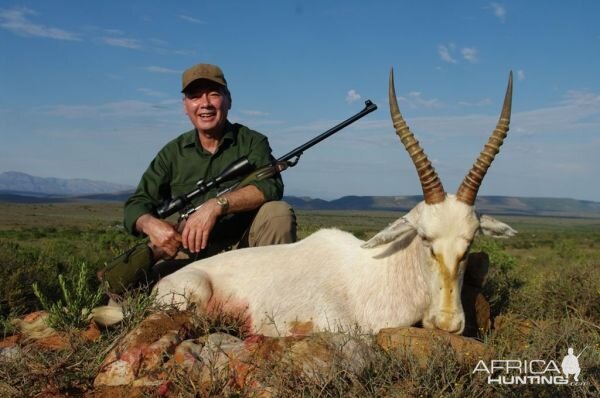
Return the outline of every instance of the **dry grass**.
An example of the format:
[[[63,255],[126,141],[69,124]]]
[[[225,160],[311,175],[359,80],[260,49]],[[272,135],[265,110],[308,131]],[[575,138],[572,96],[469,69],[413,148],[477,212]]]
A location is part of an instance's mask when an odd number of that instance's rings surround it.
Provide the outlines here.
[[[503,217],[521,233],[515,238],[494,245],[481,239],[474,248],[483,247],[491,254],[492,266],[485,292],[492,303],[497,329],[478,337],[494,348],[498,359],[540,359],[560,361],[570,346],[577,352],[588,346],[580,358],[582,385],[572,386],[490,386],[483,375],[462,364],[444,346],[434,347],[432,359],[424,366],[407,352],[387,353],[378,349],[372,350],[370,365],[359,371],[340,359],[316,377],[300,374],[282,362],[262,367],[265,390],[277,397],[378,397],[382,396],[465,397],[514,397],[597,396],[600,392],[600,276],[600,235],[596,221]],[[36,307],[35,297],[26,289],[34,282],[40,283],[45,292],[51,292],[53,284],[57,287],[57,274],[76,270],[76,265],[85,262],[96,268],[131,243],[115,226],[120,220],[120,206],[79,204],[75,205],[2,205],[0,228],[0,281],[0,326],[6,335],[12,332],[7,319]],[[147,313],[147,296],[135,295],[129,305],[134,319],[117,330],[105,330],[100,340],[92,343],[81,340],[75,332],[71,333],[70,346],[64,351],[44,351],[26,347],[12,357],[6,351],[0,358],[0,396],[89,396],[100,363],[118,339],[134,327]],[[321,226],[335,226],[349,230],[364,239],[398,216],[391,213],[361,213],[325,212],[316,213],[300,212],[301,235],[305,236]],[[210,388],[200,391],[191,374],[172,369],[172,382],[181,397],[204,396],[252,396],[257,391],[232,387],[229,372],[214,369]],[[240,335],[239,324],[230,319],[205,319],[192,333],[198,335],[218,330]]]

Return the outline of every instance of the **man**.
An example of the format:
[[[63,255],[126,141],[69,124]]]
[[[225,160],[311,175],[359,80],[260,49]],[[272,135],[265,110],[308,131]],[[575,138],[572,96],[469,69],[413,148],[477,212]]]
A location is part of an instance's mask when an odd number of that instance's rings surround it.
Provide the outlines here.
[[[183,108],[194,128],[173,140],[160,150],[143,175],[135,193],[126,201],[124,212],[124,226],[133,235],[146,234],[154,246],[173,258],[182,246],[191,260],[212,255],[227,249],[294,242],[296,238],[296,221],[294,213],[290,206],[280,200],[283,194],[283,183],[279,175],[259,181],[215,198],[216,192],[212,191],[196,199],[195,205],[202,204],[199,210],[189,217],[182,231],[177,231],[172,224],[156,217],[156,210],[163,201],[188,193],[196,188],[196,182],[201,179],[207,180],[220,174],[227,165],[243,156],[247,156],[251,164],[256,167],[264,166],[274,160],[266,137],[239,124],[231,124],[227,118],[232,103],[226,80],[222,71],[218,66],[207,64],[198,64],[186,70],[182,77]]]

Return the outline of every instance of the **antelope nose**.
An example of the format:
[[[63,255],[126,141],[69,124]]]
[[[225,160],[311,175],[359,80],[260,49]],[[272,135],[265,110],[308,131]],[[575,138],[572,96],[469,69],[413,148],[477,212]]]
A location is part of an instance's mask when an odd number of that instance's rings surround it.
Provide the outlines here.
[[[449,333],[457,334],[458,335],[462,333],[464,329],[464,320],[457,316],[452,316],[447,315],[440,317],[433,317],[433,323],[436,328],[443,330]]]
[[[463,332],[464,328],[464,322],[461,320],[462,321],[454,322],[453,327],[446,329],[447,332],[459,335]]]

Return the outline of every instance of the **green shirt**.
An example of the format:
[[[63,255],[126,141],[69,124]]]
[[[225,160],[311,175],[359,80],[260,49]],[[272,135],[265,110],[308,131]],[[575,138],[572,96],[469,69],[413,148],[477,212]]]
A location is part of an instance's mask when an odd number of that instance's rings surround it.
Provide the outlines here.
[[[195,129],[182,134],[162,148],[144,173],[134,194],[126,201],[124,211],[124,226],[131,234],[138,235],[134,225],[140,216],[147,213],[156,215],[156,209],[165,201],[193,191],[198,180],[202,179],[206,181],[219,175],[229,164],[243,156],[247,156],[249,161],[255,167],[265,166],[274,160],[268,140],[265,136],[242,125],[227,123],[224,134],[218,149],[214,154],[204,150],[200,143]],[[251,183],[263,193],[267,201],[280,200],[283,194],[283,184],[281,177],[277,176]],[[198,205],[217,195],[215,189],[196,198],[193,204]],[[219,190],[232,185],[243,178],[222,185]]]

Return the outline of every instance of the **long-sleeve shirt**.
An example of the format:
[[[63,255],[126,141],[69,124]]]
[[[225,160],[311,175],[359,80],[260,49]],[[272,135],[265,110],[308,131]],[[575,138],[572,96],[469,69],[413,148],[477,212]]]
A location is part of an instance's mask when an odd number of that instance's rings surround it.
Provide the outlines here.
[[[201,179],[206,181],[219,175],[229,164],[245,155],[252,165],[257,168],[269,164],[274,160],[268,140],[265,136],[242,125],[227,123],[224,134],[217,151],[213,154],[203,149],[195,129],[182,134],[163,147],[152,161],[143,175],[135,192],[125,203],[124,214],[124,226],[131,234],[138,235],[135,224],[139,216],[148,213],[156,216],[156,210],[163,202],[190,192],[197,188],[196,183]],[[265,196],[266,201],[279,200],[283,197],[283,183],[280,175],[266,179],[252,182]],[[216,189],[195,198],[193,205],[201,204],[216,195]],[[220,190],[235,183],[242,178],[221,185]]]

